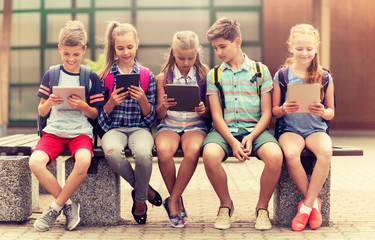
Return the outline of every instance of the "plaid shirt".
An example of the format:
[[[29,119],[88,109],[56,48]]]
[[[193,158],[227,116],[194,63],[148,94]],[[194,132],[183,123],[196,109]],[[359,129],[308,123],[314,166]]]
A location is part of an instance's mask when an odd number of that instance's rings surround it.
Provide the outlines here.
[[[149,113],[147,116],[143,116],[142,112],[141,107],[138,101],[131,99],[126,99],[120,104],[115,106],[112,112],[109,114],[102,108],[99,115],[98,120],[99,124],[105,132],[109,131],[110,129],[122,127],[132,127],[151,128],[152,125],[155,119],[156,99],[156,80],[154,75],[151,71],[150,74],[148,89],[145,93],[151,108]],[[112,67],[110,71],[111,74],[114,74],[114,87],[116,83],[116,76],[119,72],[118,67],[116,62]],[[138,62],[135,58],[135,63],[134,68],[130,73],[140,73],[140,67]],[[102,82],[103,95],[105,94],[104,79]]]

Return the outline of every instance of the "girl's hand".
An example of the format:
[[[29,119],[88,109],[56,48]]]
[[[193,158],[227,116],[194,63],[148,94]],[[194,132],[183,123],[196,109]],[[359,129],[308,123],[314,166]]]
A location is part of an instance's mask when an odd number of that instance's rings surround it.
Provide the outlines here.
[[[47,101],[48,103],[51,107],[54,106],[62,104],[64,101],[63,99],[56,95],[55,95],[52,93],[49,97]]]
[[[139,102],[146,101],[148,101],[144,91],[143,90],[140,86],[136,86],[130,85],[132,86],[128,87],[128,91],[131,98]]]
[[[125,88],[122,87],[117,89],[113,89],[115,90],[113,91],[110,98],[108,102],[110,102],[114,104],[114,105],[118,105],[118,104],[122,103],[129,94],[129,91],[127,91],[122,93],[118,93]]]
[[[74,95],[71,96],[67,98],[69,104],[72,108],[73,109],[79,110],[83,110],[84,108],[88,106],[88,104],[80,98],[78,96]]]
[[[168,99],[167,94],[164,94],[162,103],[161,103],[164,108],[167,109],[170,107],[172,107],[176,105],[177,103],[174,98],[169,98]]]
[[[324,105],[319,102],[314,102],[314,104],[309,106],[308,109],[309,112],[321,117],[323,116],[325,109]]]
[[[198,106],[194,108],[194,110],[197,114],[202,115],[206,112],[206,108],[203,102],[200,102]]]
[[[295,102],[289,102],[287,99],[281,107],[283,113],[286,114],[290,114],[295,112],[299,109],[299,105]]]

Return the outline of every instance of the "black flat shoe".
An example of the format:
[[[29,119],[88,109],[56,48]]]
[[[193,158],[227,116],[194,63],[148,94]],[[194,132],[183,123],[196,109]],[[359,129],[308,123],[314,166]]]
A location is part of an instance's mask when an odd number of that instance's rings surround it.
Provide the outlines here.
[[[133,189],[131,193],[133,201],[132,212],[133,217],[138,224],[145,224],[147,219],[147,206],[145,203],[146,208],[146,212],[142,215],[137,215],[133,212],[135,212],[135,192]]]
[[[148,200],[152,205],[157,206],[161,206],[163,202],[161,195],[149,185],[149,188],[155,192],[155,196],[154,199],[150,200]]]

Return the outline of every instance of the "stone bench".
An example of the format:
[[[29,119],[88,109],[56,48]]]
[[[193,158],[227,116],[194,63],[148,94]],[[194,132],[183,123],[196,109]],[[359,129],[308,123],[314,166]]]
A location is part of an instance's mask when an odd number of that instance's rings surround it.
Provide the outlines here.
[[[105,160],[103,151],[100,146],[93,149],[94,155],[86,180],[72,196],[72,200],[80,203],[82,208],[81,225],[86,226],[97,226],[116,225],[120,223],[120,180],[118,175],[112,171]],[[279,182],[275,190],[274,197],[274,223],[283,226],[290,226],[293,219],[296,213],[298,203],[304,197],[289,176],[285,162],[282,167],[282,171]],[[0,138],[0,155],[30,155],[39,138],[34,134],[30,134],[24,135],[21,134],[12,136]],[[330,217],[330,173],[319,195],[322,200],[322,209],[323,225],[329,225]],[[72,161],[53,161],[58,163],[56,167],[56,173],[59,183],[63,185],[67,176],[69,175],[73,168]],[[333,147],[333,156],[363,156],[363,150],[356,147]],[[309,177],[310,177],[316,159],[313,153],[305,149],[301,155],[302,162]],[[183,157],[182,149],[180,149],[176,152],[175,157]],[[131,157],[131,152],[126,148],[125,154]],[[153,156],[158,156],[155,147],[153,150]],[[69,156],[69,151],[65,151],[62,155]],[[16,142],[18,138],[21,142]]]

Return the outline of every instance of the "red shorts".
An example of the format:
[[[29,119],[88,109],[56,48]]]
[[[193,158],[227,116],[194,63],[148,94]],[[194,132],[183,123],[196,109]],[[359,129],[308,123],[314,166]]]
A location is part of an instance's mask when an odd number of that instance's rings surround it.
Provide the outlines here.
[[[52,161],[56,159],[65,149],[69,149],[72,158],[74,161],[74,156],[76,152],[80,149],[88,149],[93,157],[93,150],[92,152],[93,143],[89,136],[82,134],[74,138],[62,138],[55,135],[43,132],[43,134],[33,152],[39,150],[45,152],[49,156],[50,160],[48,165],[52,163]]]

